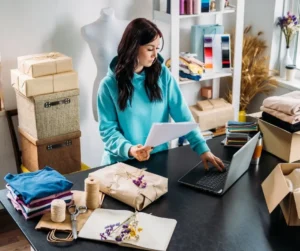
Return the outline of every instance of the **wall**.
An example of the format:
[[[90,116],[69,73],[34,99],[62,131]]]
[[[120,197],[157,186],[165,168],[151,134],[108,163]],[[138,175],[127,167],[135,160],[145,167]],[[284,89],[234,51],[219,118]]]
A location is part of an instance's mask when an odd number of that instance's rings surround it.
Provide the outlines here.
[[[43,2],[36,0],[21,1],[15,0],[2,0],[1,3],[0,14],[1,20],[6,20],[0,22],[0,29],[1,33],[0,38],[0,51],[2,58],[2,74],[3,86],[2,86],[5,99],[5,108],[8,110],[16,108],[16,101],[13,89],[10,85],[10,69],[16,68],[16,56],[43,51],[50,51],[52,48],[52,42],[49,35],[55,27],[55,19],[53,16],[57,6],[57,0]],[[16,171],[16,167],[6,116],[1,115],[0,118],[0,189],[4,188],[3,176],[8,172],[15,173]]]
[[[5,101],[5,106],[8,110],[16,108],[16,104],[15,95],[13,89],[10,85],[10,69],[17,67],[16,58],[21,55],[51,51],[59,51],[72,57],[75,70],[79,73],[81,128],[82,134],[81,141],[82,161],[92,167],[100,165],[103,147],[98,131],[98,123],[93,119],[92,108],[92,89],[96,74],[96,67],[88,46],[82,38],[80,32],[81,27],[94,21],[99,17],[101,9],[105,7],[111,7],[115,9],[116,18],[129,20],[138,17],[152,18],[152,0],[143,1],[135,0],[117,1],[119,0],[84,0],[77,1],[67,0],[62,1],[54,0],[41,2],[38,0],[27,0],[26,4],[19,0],[2,0],[1,4],[0,15],[7,22],[0,22],[0,28],[1,32],[0,47],[3,63],[3,78]],[[182,22],[180,30],[181,34],[181,50],[185,51],[189,49],[189,27],[196,22],[205,23],[215,22],[209,18],[204,20],[198,19],[188,20]],[[198,97],[199,83],[182,87],[184,95],[190,104],[195,102]],[[168,25],[161,23],[157,23],[164,35],[165,39],[165,48],[161,54],[167,59],[169,56],[169,49],[170,35]],[[2,156],[0,153],[0,158],[9,158],[9,156]]]
[[[116,18],[129,20],[138,17],[152,18],[152,0],[109,0],[66,0],[62,1],[54,0],[49,1],[29,0],[24,1],[18,0],[1,0],[0,16],[6,22],[0,22],[0,52],[2,56],[3,78],[3,85],[6,109],[16,109],[15,93],[10,85],[10,69],[17,67],[16,58],[21,55],[51,51],[59,51],[73,57],[75,71],[79,72],[81,128],[82,134],[81,141],[82,161],[92,167],[99,166],[103,150],[103,146],[98,131],[98,125],[92,115],[92,92],[93,84],[96,74],[96,67],[94,61],[87,45],[81,37],[80,32],[81,27],[94,21],[99,17],[101,8],[110,7],[115,9]],[[267,0],[263,2],[256,0],[246,1],[245,24],[253,24],[254,29],[265,30],[265,37],[270,42],[272,38],[271,14],[265,10],[273,10],[272,4],[273,0]],[[181,21],[180,33],[181,35],[180,50],[186,52],[189,48],[189,27],[195,23],[210,23],[215,21],[210,17]],[[198,98],[199,84],[182,86],[182,91],[189,104],[193,104]],[[0,145],[0,160],[5,159],[6,166],[12,166],[14,161],[11,147]],[[168,25],[161,23],[157,23],[164,34],[166,44],[162,54],[166,60],[169,56],[169,49],[170,35]],[[234,15],[225,15],[224,22],[226,31],[231,32],[234,28]],[[0,140],[7,136],[7,124],[3,122],[0,126]],[[3,148],[11,153],[4,155]],[[232,0],[231,3],[235,4],[237,0]],[[210,83],[201,83],[202,86]],[[11,172],[16,170],[12,167]],[[252,13],[256,14],[254,19]]]
[[[93,119],[92,108],[92,90],[93,84],[96,74],[96,67],[90,51],[87,45],[81,36],[80,31],[81,27],[94,21],[99,18],[101,9],[107,7],[111,7],[115,9],[115,16],[119,19],[125,19],[129,20],[138,17],[152,18],[152,0],[143,1],[133,0],[120,1],[116,0],[85,0],[75,1],[67,0],[63,1],[53,0],[49,1],[29,0],[25,2],[18,0],[1,0],[0,16],[6,22],[0,22],[1,37],[0,42],[0,52],[2,57],[3,77],[3,88],[5,99],[5,108],[8,110],[16,108],[16,101],[14,91],[10,84],[10,70],[17,67],[16,58],[21,55],[52,51],[59,51],[73,57],[74,69],[79,73],[80,93],[80,104],[81,126],[82,135],[81,140],[82,161],[91,167],[100,166],[103,147],[98,131],[98,123]],[[8,163],[14,161],[13,155],[4,155],[3,145],[0,145],[0,159],[4,160]],[[1,123],[0,138],[3,139],[8,129],[6,123]],[[12,148],[6,145],[6,151],[12,152]],[[13,166],[10,172],[15,172]],[[1,118],[6,121],[5,117]]]

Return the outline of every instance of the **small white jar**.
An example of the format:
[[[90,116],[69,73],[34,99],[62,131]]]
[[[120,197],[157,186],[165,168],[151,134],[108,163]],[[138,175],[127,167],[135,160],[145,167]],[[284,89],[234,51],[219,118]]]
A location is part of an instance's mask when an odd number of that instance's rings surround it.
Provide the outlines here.
[[[295,77],[296,69],[295,70],[295,65],[288,65],[284,68],[286,68],[286,80],[289,81],[293,81]]]

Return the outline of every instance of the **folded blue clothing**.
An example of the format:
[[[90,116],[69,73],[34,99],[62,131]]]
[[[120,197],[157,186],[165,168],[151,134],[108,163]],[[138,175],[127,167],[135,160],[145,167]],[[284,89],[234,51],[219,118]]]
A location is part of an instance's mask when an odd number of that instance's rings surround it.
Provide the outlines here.
[[[198,81],[202,78],[201,77],[200,75],[193,75],[182,72],[184,71],[179,71],[179,76],[183,78],[187,78],[193,80]]]
[[[3,179],[10,185],[14,192],[17,196],[21,196],[26,204],[30,203],[33,200],[43,198],[55,194],[70,190],[73,185],[73,183],[65,178],[65,177],[50,167],[46,166],[45,168],[35,172],[24,173],[20,174],[7,174]]]

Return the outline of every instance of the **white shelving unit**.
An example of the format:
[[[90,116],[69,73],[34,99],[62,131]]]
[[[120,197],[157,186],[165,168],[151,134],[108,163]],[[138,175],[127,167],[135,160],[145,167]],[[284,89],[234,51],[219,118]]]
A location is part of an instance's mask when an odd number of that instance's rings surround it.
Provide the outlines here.
[[[195,15],[179,15],[179,0],[171,0],[171,14],[159,11],[159,0],[153,0],[153,18],[154,20],[166,23],[170,25],[171,35],[171,55],[172,67],[171,72],[180,85],[185,85],[197,82],[201,82],[207,80],[212,80],[213,98],[219,97],[220,79],[224,77],[232,76],[233,82],[232,84],[233,88],[233,98],[232,102],[234,109],[234,117],[236,121],[238,117],[240,98],[240,88],[241,72],[242,50],[244,23],[244,12],[245,0],[237,0],[236,8],[225,9],[221,11],[202,13]],[[180,43],[179,45],[180,37],[180,20],[184,19],[211,16],[215,16],[215,23],[222,25],[223,23],[223,15],[234,14],[236,15],[235,28],[235,37],[230,39],[234,39],[235,46],[234,57],[234,67],[231,72],[205,73],[200,81],[195,81],[191,80],[187,81],[179,81],[179,61]]]

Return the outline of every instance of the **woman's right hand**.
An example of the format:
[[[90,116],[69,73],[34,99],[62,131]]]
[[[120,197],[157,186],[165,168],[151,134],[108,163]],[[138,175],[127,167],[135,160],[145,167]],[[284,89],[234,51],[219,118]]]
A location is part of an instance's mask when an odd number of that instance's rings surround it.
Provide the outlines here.
[[[140,144],[139,145],[133,146],[130,148],[129,152],[129,156],[131,156],[138,160],[139,161],[145,161],[149,159],[150,157],[150,153],[153,149],[153,148],[148,146],[144,146]]]

